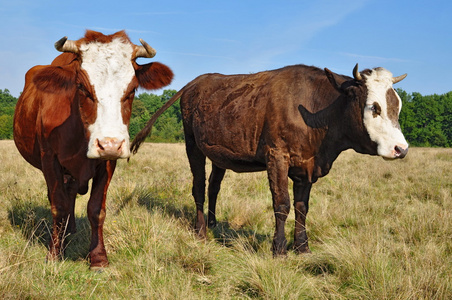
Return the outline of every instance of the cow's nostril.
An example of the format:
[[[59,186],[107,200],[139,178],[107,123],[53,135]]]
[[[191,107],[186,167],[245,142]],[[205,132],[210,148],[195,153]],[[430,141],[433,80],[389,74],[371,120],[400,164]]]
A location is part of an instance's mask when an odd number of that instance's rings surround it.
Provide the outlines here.
[[[395,154],[396,158],[403,158],[407,155],[408,151],[408,147],[404,148],[400,146],[396,145],[398,146],[395,146],[394,151],[395,149]]]
[[[96,139],[96,145],[99,150],[103,151],[104,149],[104,148],[100,142],[99,139]]]
[[[124,139],[121,143],[120,141],[120,144],[118,148],[118,151],[122,151],[122,147],[124,144],[125,140]]]

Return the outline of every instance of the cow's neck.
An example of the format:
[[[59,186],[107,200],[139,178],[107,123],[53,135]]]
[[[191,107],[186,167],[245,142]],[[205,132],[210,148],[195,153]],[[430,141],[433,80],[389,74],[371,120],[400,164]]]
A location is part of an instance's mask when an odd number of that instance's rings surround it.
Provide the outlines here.
[[[345,111],[347,106],[343,97],[339,97],[328,107],[316,113],[312,114],[302,107],[299,107],[300,113],[308,126],[316,130],[324,131],[325,133],[317,152],[312,159],[312,165],[311,172],[308,171],[308,180],[311,182],[315,182],[319,178],[328,174],[335,160],[336,160],[340,153],[348,149],[352,148],[352,143],[346,136],[346,126],[347,120],[344,120],[346,114]]]

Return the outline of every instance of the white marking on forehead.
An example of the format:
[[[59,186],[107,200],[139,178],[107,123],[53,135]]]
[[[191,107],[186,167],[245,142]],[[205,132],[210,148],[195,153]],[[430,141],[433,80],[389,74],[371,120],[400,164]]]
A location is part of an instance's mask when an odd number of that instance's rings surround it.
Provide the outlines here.
[[[366,104],[369,105],[376,101],[381,104],[382,103],[386,104],[386,93],[388,89],[392,88],[392,73],[385,69],[381,68],[377,68],[372,71],[370,75],[364,75],[366,78],[366,85],[368,89],[368,96]]]
[[[398,124],[397,120],[393,120],[389,119],[388,112],[387,91],[393,88],[392,73],[383,68],[376,68],[368,75],[363,74],[366,79],[366,84],[368,92],[364,112],[363,121],[371,140],[378,144],[378,151],[379,155],[387,157],[391,156],[396,145],[405,145],[409,147],[400,129],[394,123]],[[381,109],[381,114],[377,116],[373,116],[372,107],[374,104],[378,104]],[[399,114],[402,106],[401,98],[395,93],[399,102],[398,109],[399,107]]]
[[[366,78],[366,84],[368,91],[368,95],[366,103],[366,106],[372,105],[375,102],[379,104],[381,108],[383,114],[387,117],[388,107],[387,98],[387,92],[389,89],[393,89],[393,74],[389,71],[383,68],[375,68],[370,75],[364,75]],[[396,92],[394,92],[399,102],[398,105],[398,113],[400,113],[402,105],[402,101]]]
[[[129,42],[119,38],[115,38],[109,43],[93,42],[81,45],[80,49],[82,58],[81,68],[85,70],[94,89],[97,101],[97,118],[95,122],[88,127],[91,133],[90,142],[90,146],[98,139],[100,140],[106,137],[115,138],[126,141],[127,147],[129,142],[128,128],[123,122],[121,110],[121,101],[128,86],[135,75],[135,71],[131,62],[132,58],[133,48]]]

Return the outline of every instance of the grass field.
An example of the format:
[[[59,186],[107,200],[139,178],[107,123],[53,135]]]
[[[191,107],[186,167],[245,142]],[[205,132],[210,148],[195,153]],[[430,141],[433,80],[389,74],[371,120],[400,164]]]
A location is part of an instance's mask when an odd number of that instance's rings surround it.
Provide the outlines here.
[[[86,214],[87,196],[79,196],[76,206],[78,232],[70,237],[64,261],[45,263],[51,216],[42,174],[24,161],[11,141],[0,141],[0,299],[15,299],[239,299],[452,299],[452,149],[412,148],[406,159],[392,162],[347,151],[339,157],[329,175],[321,179],[313,186],[307,223],[312,255],[295,255],[291,250],[286,258],[273,258],[270,250],[274,227],[271,199],[265,172],[238,174],[228,171],[219,196],[217,212],[218,226],[208,232],[207,242],[198,241],[193,232],[195,209],[191,193],[191,176],[183,144],[145,144],[129,163],[120,160],[109,190],[105,228],[105,241],[111,266],[101,273],[91,272],[87,260],[90,229]],[[289,245],[293,240],[294,218],[292,209],[286,229]]]

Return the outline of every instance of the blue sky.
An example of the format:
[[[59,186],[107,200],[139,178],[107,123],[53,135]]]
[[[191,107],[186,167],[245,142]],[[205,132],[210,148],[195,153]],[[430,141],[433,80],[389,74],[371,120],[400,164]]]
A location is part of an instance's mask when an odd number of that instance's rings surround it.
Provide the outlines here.
[[[54,42],[64,36],[75,40],[83,36],[86,28],[109,34],[125,29],[133,42],[139,44],[139,38],[143,38],[158,51],[154,59],[170,66],[175,74],[175,79],[169,88],[178,90],[200,74],[215,72],[226,74],[249,73],[279,68],[287,65],[304,64],[330,68],[334,72],[350,75],[355,64],[359,62],[360,70],[380,66],[390,70],[395,76],[408,73],[408,77],[396,85],[410,93],[418,92],[424,95],[452,91],[452,1],[421,1],[355,0],[311,1],[298,0],[274,1],[260,0],[196,1],[176,0],[154,1],[100,1],[0,0],[0,89],[9,89],[14,96],[18,96],[22,90],[26,71],[35,65],[49,64],[59,53],[53,47]],[[152,60],[140,59],[141,64]]]

